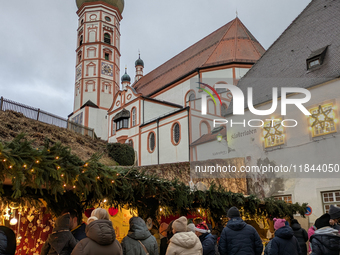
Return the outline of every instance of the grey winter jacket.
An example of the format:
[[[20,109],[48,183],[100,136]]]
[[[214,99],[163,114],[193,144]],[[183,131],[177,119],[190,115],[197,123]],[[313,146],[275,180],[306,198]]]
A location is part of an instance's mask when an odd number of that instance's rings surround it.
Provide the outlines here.
[[[129,222],[130,224],[130,228],[127,236],[123,239],[122,243],[123,253],[125,255],[145,255],[145,251],[139,241],[144,245],[150,255],[158,255],[158,245],[155,237],[151,234],[146,225],[143,219],[139,217],[132,217]]]
[[[70,226],[70,216],[68,213],[57,218],[55,227],[45,243],[42,248],[41,251],[40,255],[70,255],[77,243],[77,241],[74,237],[69,228]]]
[[[123,254],[121,246],[116,238],[116,235],[110,220],[100,219],[102,220],[96,220],[87,225],[85,230],[87,237],[83,239],[77,244],[72,253],[72,255],[121,255]]]

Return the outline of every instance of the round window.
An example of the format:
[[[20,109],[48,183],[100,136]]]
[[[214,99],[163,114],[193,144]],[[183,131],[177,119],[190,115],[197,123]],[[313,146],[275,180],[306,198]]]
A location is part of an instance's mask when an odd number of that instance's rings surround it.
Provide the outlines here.
[[[111,18],[107,16],[105,16],[105,20],[109,22],[111,21]]]

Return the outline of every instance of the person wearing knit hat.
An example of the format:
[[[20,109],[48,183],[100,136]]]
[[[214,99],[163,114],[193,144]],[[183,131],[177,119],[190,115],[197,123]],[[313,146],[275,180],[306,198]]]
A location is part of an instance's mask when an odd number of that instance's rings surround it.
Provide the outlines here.
[[[183,216],[179,218],[173,222],[172,229],[173,227],[173,232],[174,234],[178,232],[187,232],[187,218]]]
[[[340,208],[333,205],[330,205],[329,213],[331,218],[330,223],[332,227],[332,228],[338,230],[340,233],[340,224],[339,226],[340,220]]]
[[[204,222],[201,223],[196,225],[195,230],[196,235],[198,236],[201,242],[203,249],[203,255],[215,255],[215,247],[217,240],[217,238],[211,234],[210,235],[210,231],[206,223]]]
[[[220,237],[218,248],[220,255],[226,255],[224,254],[233,255],[261,255],[263,250],[263,246],[262,241],[260,237],[255,228],[243,221],[240,214],[239,210],[235,207],[231,207],[227,212],[227,216],[229,219],[227,225],[223,230]]]
[[[302,228],[298,221],[296,219],[292,219],[291,222],[291,228],[293,229],[294,233],[294,235],[297,239],[300,246],[301,252],[302,255],[307,255],[307,247],[306,243],[308,240],[308,235],[306,230]]]
[[[316,229],[315,234],[310,237],[310,241],[312,250],[312,255],[324,254],[331,255],[339,255],[340,249],[340,237],[338,231],[335,229],[331,228],[329,221],[330,221],[331,217],[330,215],[326,213],[320,217],[315,221],[315,225]]]
[[[240,213],[237,207],[233,206],[235,207],[232,207],[228,210],[227,215],[228,218],[240,217]]]
[[[201,255],[202,253],[202,246],[200,241],[198,237],[192,232],[187,232],[187,218],[183,216],[178,219],[174,221],[172,225],[172,229],[174,234],[171,238],[166,253],[166,255],[184,254],[187,255]]]
[[[275,237],[271,240],[270,254],[282,254],[297,255],[301,255],[301,249],[299,243],[297,239],[294,235],[294,231],[293,230],[290,226],[285,224],[286,220],[284,219],[280,219],[274,218],[273,221],[274,221]]]
[[[280,228],[285,226],[286,224],[285,225],[286,220],[284,219],[279,219],[275,218],[273,219],[274,223],[274,229],[276,230]]]

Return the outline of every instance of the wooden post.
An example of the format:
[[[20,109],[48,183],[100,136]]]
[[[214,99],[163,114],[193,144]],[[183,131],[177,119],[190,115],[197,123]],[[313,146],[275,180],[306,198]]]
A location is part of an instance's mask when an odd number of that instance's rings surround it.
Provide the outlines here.
[[[40,108],[38,108],[37,119],[38,120],[39,120]]]
[[[3,97],[1,96],[0,109],[0,111],[2,111],[3,105]]]

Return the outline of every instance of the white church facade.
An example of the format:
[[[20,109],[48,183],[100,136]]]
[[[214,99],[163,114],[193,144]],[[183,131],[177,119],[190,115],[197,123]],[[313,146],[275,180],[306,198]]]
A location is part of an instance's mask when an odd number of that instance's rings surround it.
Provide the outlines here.
[[[147,165],[180,162],[188,161],[194,157],[195,152],[190,148],[190,144],[213,130],[212,125],[213,118],[226,112],[232,96],[224,92],[220,92],[222,106],[208,100],[208,115],[203,118],[201,114],[201,107],[198,98],[204,86],[197,84],[210,79],[236,85],[238,81],[262,55],[266,51],[238,18],[236,18],[177,55],[146,75],[143,75],[144,62],[139,57],[135,63],[136,69],[135,81],[131,84],[131,79],[126,72],[121,78],[122,84],[121,91],[119,87],[119,59],[120,55],[119,46],[119,25],[124,4],[122,0],[91,1],[77,0],[79,21],[75,91],[74,109],[69,119],[95,129],[97,137],[112,142],[128,143],[133,147],[136,153],[138,165]]]

